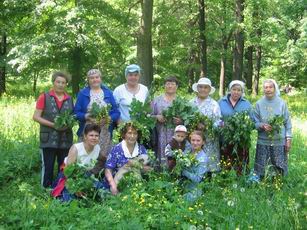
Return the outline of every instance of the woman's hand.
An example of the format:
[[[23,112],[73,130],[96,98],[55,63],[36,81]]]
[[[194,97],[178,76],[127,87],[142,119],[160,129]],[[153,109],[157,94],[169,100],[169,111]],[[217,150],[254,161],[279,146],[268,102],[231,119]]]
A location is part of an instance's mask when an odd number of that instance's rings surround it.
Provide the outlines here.
[[[273,131],[272,130],[272,126],[268,124],[263,124],[262,127],[263,130],[267,132]]]
[[[182,119],[177,117],[174,117],[173,119],[173,123],[176,125],[178,125],[182,124]]]
[[[146,172],[152,171],[153,170],[152,167],[145,165],[143,167],[143,171]]]
[[[117,195],[119,193],[117,187],[117,186],[114,182],[114,184],[110,186],[110,190],[112,194],[113,195]]]
[[[285,147],[285,151],[287,154],[290,150],[291,146],[291,139],[287,138],[286,140]]]
[[[92,117],[91,117],[90,113],[86,113],[85,115],[85,119],[86,121],[91,123],[95,123],[97,121]]]
[[[201,130],[201,131],[205,129],[205,125],[202,123],[198,123],[197,128],[197,130]]]
[[[158,121],[158,122],[163,123],[167,122],[166,121],[163,115],[156,115],[156,117]]]

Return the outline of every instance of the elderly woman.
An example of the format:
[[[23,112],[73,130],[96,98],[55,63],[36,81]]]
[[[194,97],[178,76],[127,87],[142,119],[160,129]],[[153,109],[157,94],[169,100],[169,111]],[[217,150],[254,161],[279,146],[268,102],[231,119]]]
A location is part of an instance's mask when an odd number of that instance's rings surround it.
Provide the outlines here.
[[[120,121],[118,122],[124,121],[122,122],[130,121],[130,105],[132,101],[133,97],[134,98],[144,103],[148,94],[148,88],[145,86],[139,83],[139,80],[141,76],[141,69],[138,65],[134,64],[127,66],[125,70],[126,83],[119,86],[115,88],[114,92],[114,96],[120,112]]]
[[[210,79],[206,78],[200,78],[198,82],[193,84],[192,87],[193,91],[197,93],[197,96],[189,102],[194,106],[196,106],[201,113],[210,118],[214,120],[214,126],[218,126],[220,121],[221,113],[220,108],[217,102],[209,96],[215,92],[215,88],[212,85]],[[209,164],[208,168],[209,174],[220,170],[219,162],[220,158],[219,141],[217,137],[209,138],[205,133],[206,141],[205,139],[206,144],[204,148],[205,153],[209,156]]]
[[[123,139],[120,143],[113,147],[107,159],[105,166],[105,176],[110,188],[111,193],[115,196],[118,192],[118,185],[115,180],[116,175],[120,169],[127,165],[133,167],[134,163],[134,159],[138,158],[139,159],[147,159],[147,151],[143,145],[138,144],[138,139],[140,138],[141,134],[133,122],[126,122],[121,129],[121,138]],[[143,165],[143,170],[149,170],[149,166]]]
[[[289,152],[291,145],[292,131],[291,118],[286,103],[279,97],[280,93],[277,83],[272,78],[264,81],[263,85],[264,93],[264,97],[257,101],[255,107],[254,116],[256,128],[258,131],[258,135],[256,151],[255,164],[254,168],[256,176],[262,178],[265,174],[265,169],[268,165],[275,170],[277,174],[286,175],[288,171],[288,158],[287,153]],[[281,116],[283,120],[280,132],[276,132],[276,130],[272,130],[272,125],[268,121],[275,116]]]
[[[170,106],[172,105],[172,103],[176,97],[176,93],[178,86],[178,81],[175,76],[170,76],[165,79],[164,84],[164,94],[159,96],[154,99],[151,106],[152,106],[153,114],[152,116],[156,118],[157,120],[156,128],[157,130],[157,141],[156,139],[157,145],[156,154],[158,159],[161,166],[165,166],[166,162],[165,149],[166,145],[170,142],[174,133],[174,129],[169,127],[167,127],[165,118],[163,117],[162,112]],[[174,124],[178,124],[175,119]]]
[[[73,111],[73,103],[72,99],[65,91],[69,79],[67,75],[61,72],[54,72],[52,78],[53,88],[49,92],[41,94],[38,99],[36,105],[36,109],[33,116],[33,119],[40,124],[40,147],[42,151],[42,185],[46,188],[52,186],[55,159],[57,158],[58,167],[58,171],[68,153],[68,151],[72,144],[73,138],[72,130],[65,128],[60,130],[55,128],[54,120],[56,116],[67,111]]]
[[[99,144],[100,144],[100,154],[99,163],[102,164],[93,170],[93,173],[97,174],[102,168],[107,155],[111,148],[111,141],[110,132],[112,131],[113,123],[117,122],[120,116],[120,113],[115,102],[112,91],[104,85],[102,83],[102,76],[101,72],[97,69],[90,69],[87,74],[88,86],[81,90],[78,94],[74,112],[75,112],[77,119],[79,122],[79,128],[76,134],[81,138],[83,133],[84,127],[86,123],[92,123],[96,121],[92,118],[90,113],[93,103],[96,103],[99,107],[103,107],[109,104],[112,106],[109,112],[109,115],[111,119],[111,123],[110,125],[105,122],[105,120],[102,121],[101,128]]]
[[[251,112],[252,107],[249,101],[243,97],[244,95],[244,86],[245,86],[244,82],[238,80],[230,81],[229,88],[229,93],[218,102],[220,107],[223,120],[237,113],[246,111]],[[221,162],[225,169],[230,170],[228,169],[234,168],[238,175],[242,175],[243,171],[248,171],[249,158],[249,154],[248,149],[239,149],[236,155],[232,154],[233,150],[233,146],[230,145],[225,148],[222,148],[221,153]]]

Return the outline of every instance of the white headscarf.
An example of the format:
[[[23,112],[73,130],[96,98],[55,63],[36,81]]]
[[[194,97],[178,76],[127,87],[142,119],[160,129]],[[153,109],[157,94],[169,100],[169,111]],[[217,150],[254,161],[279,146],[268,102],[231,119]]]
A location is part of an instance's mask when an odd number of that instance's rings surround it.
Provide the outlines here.
[[[265,81],[264,79],[263,86],[264,89],[264,84],[268,82],[273,83],[275,88],[275,96],[280,96],[280,91],[278,86],[275,80],[273,79],[266,79]]]
[[[230,94],[231,89],[234,85],[238,85],[241,86],[242,92],[242,96],[246,95],[245,94],[245,83],[239,80],[235,80],[231,81],[228,88]]]

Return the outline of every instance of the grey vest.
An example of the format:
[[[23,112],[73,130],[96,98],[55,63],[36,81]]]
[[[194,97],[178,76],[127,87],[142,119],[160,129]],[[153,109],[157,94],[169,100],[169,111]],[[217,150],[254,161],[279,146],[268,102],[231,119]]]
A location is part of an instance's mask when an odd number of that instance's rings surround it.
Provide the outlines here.
[[[40,125],[40,148],[53,148],[66,149],[70,148],[73,142],[73,136],[72,129],[68,129],[64,131],[58,131],[52,128],[42,125]],[[55,117],[59,114],[63,113],[66,110],[73,110],[73,102],[71,98],[68,99],[64,101],[61,108],[60,109],[58,108],[56,103],[55,98],[48,93],[45,93],[45,107],[43,111],[42,117],[47,120],[53,122],[54,122]]]

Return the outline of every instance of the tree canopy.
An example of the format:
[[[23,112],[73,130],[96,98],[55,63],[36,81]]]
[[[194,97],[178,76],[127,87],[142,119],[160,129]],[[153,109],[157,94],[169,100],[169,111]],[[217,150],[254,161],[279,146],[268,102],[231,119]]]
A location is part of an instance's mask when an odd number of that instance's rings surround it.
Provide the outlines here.
[[[105,82],[114,86],[123,81],[124,69],[127,64],[139,63],[144,71],[144,82],[148,85],[152,80],[152,75],[157,79],[161,79],[170,74],[176,74],[184,85],[190,85],[202,75],[209,77],[215,85],[221,87],[220,94],[224,93],[225,86],[233,79],[243,79],[251,91],[252,84],[256,93],[260,78],[274,78],[284,85],[288,83],[296,87],[306,86],[307,61],[307,20],[304,0],[211,0],[207,1],[179,0],[143,0],[139,1],[117,0],[94,1],[90,0],[40,0],[24,1],[6,0],[0,3],[1,10],[0,21],[1,28],[0,77],[1,94],[6,90],[4,83],[10,79],[32,81],[35,85],[38,78],[43,79],[53,70],[67,70],[72,76],[72,88],[75,93],[85,82],[85,73],[91,68],[100,68],[103,72]]]

